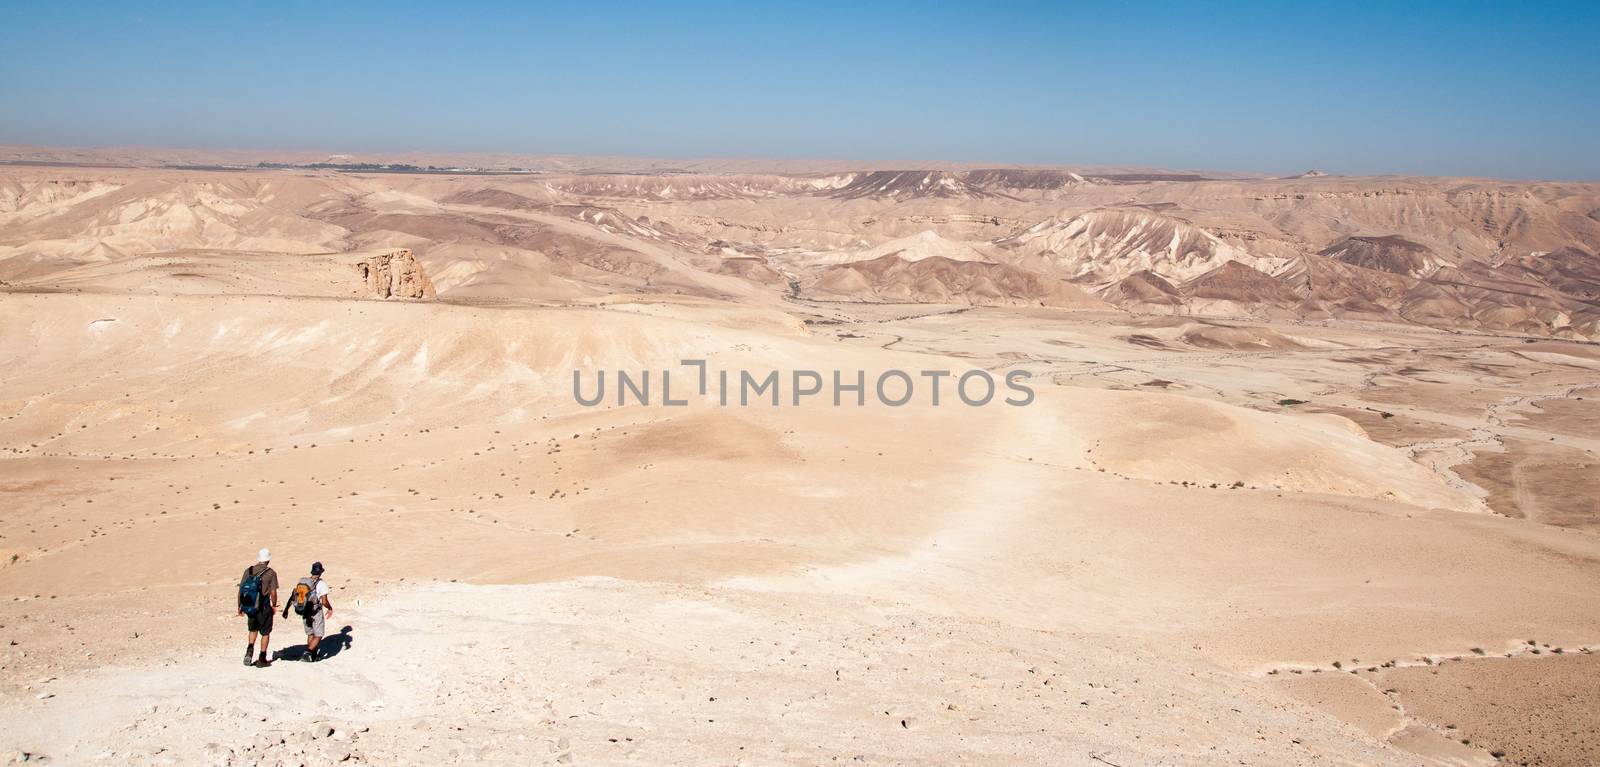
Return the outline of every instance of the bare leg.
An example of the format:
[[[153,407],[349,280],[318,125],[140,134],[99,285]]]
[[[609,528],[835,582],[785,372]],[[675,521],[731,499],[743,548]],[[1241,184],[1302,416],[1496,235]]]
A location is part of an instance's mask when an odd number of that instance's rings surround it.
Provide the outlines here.
[[[308,636],[307,643],[307,653],[314,656],[320,643],[320,637],[312,636]]]
[[[268,648],[270,640],[270,634],[261,634],[260,654],[264,656],[268,654]]]

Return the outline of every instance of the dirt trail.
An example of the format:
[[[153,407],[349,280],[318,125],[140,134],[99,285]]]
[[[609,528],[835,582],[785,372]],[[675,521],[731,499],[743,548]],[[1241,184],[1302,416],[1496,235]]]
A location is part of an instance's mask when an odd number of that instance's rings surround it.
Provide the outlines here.
[[[961,491],[953,495],[945,508],[926,510],[942,516],[941,526],[924,540],[895,552],[844,565],[814,567],[799,575],[731,578],[726,585],[742,588],[833,592],[935,605],[951,600],[953,592],[965,592],[975,587],[974,578],[981,578],[989,609],[1025,615],[1035,608],[1028,585],[983,577],[984,565],[1010,549],[1007,543],[1025,530],[1020,523],[1037,510],[1048,505],[1043,474],[1058,470],[1028,461],[1029,446],[1063,444],[1060,422],[1045,407],[1035,411],[1010,408],[996,412],[982,441],[970,453]],[[961,595],[956,611],[967,608],[969,600]]]

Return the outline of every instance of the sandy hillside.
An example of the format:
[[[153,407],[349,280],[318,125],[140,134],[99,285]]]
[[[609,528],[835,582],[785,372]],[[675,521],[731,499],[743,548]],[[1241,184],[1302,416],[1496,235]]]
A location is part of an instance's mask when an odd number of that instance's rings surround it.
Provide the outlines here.
[[[487,176],[28,167],[0,172],[0,417],[0,750],[64,764],[569,764],[1586,765],[1600,760],[1591,728],[1600,644],[1599,353],[1593,344],[1591,187],[1409,179],[1216,180],[989,170]],[[320,559],[334,588],[335,653],[306,665],[295,622],[280,620],[271,668],[242,667],[234,583],[263,545],[287,584]],[[1031,405],[915,399],[902,407],[791,397],[792,370],[877,374],[890,369],[1029,374]],[[719,405],[715,371],[780,372],[780,404]],[[670,373],[685,406],[616,402],[617,371]],[[574,371],[587,391],[601,369],[614,376],[602,405],[574,401]],[[1497,253],[1477,238],[1511,206],[1520,211]],[[713,381],[702,395],[683,359],[705,359]]]

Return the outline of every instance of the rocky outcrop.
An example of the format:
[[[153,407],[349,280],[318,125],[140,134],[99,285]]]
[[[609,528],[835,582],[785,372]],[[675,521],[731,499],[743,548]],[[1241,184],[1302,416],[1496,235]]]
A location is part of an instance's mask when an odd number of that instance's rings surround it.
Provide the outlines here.
[[[1273,276],[1286,283],[1305,300],[1304,306],[1309,310],[1323,310],[1339,316],[1347,316],[1351,313],[1369,315],[1371,319],[1393,318],[1394,311],[1404,300],[1407,292],[1416,281],[1404,275],[1359,266],[1323,256],[1306,254],[1297,258]]]
[[[1206,299],[1232,302],[1236,304],[1270,304],[1291,306],[1299,302],[1299,297],[1287,283],[1236,261],[1228,261],[1220,266],[1182,285],[1180,291],[1186,297],[1194,299]]]
[[[966,172],[961,176],[966,183],[978,189],[1012,191],[1059,190],[1092,184],[1078,173],[1057,169],[981,169]]]
[[[1448,265],[1426,246],[1397,235],[1380,236],[1351,236],[1340,239],[1321,251],[1319,255],[1358,267],[1413,277],[1425,277]]]
[[[1100,208],[1066,218],[1050,217],[1017,234],[993,242],[1003,252],[1014,254],[1010,260],[1018,266],[1105,288],[1134,273],[1147,270],[1170,282],[1188,280],[1235,260],[1256,269],[1270,271],[1281,266],[1284,260],[1224,241],[1191,222],[1148,209],[1136,208]]]
[[[991,194],[967,182],[961,173],[930,170],[907,170],[903,171],[870,171],[846,176],[847,183],[835,189],[829,189],[822,192],[825,196],[843,199],[886,198],[894,199],[931,197],[946,198],[987,198]]]
[[[421,263],[408,248],[390,251],[367,254],[354,264],[357,272],[366,283],[372,296],[381,299],[393,299],[428,300],[436,298],[436,292]]]
[[[1141,270],[1124,278],[1106,289],[1100,294],[1102,298],[1119,307],[1133,309],[1147,309],[1151,307],[1168,307],[1182,305],[1183,299],[1178,289],[1170,283],[1152,272],[1145,270]]]
[[[736,257],[724,257],[716,270],[720,274],[726,274],[761,284],[785,286],[789,285],[789,279],[770,265],[766,259],[758,257],[740,256]]]

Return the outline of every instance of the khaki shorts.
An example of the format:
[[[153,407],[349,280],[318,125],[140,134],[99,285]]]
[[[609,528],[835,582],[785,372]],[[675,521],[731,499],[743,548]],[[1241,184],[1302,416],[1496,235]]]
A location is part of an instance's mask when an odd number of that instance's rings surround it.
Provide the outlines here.
[[[325,636],[325,609],[320,609],[315,613],[304,620],[305,623],[307,636],[321,638]]]

